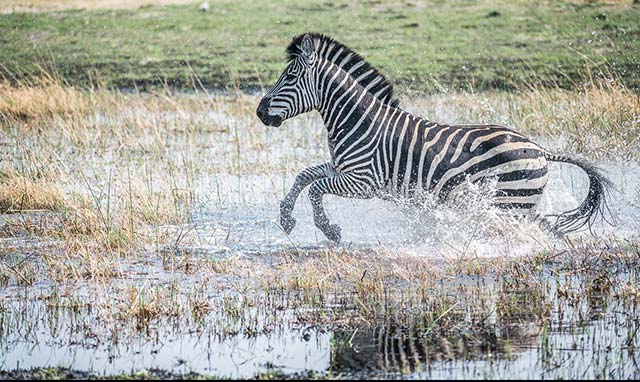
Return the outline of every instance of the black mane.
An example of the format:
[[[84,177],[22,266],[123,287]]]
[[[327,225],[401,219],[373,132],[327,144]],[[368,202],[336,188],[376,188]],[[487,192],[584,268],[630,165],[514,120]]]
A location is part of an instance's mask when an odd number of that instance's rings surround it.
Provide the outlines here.
[[[314,43],[315,49],[318,55],[333,62],[347,72],[356,65],[361,65],[356,69],[350,73],[351,77],[356,79],[365,73],[371,70],[371,73],[362,78],[358,81],[361,85],[382,102],[396,108],[399,104],[399,100],[393,96],[394,89],[392,84],[374,67],[365,61],[364,58],[349,48],[327,36],[317,33],[309,33]],[[301,34],[294,37],[292,41],[286,50],[288,61],[291,61],[301,54],[301,43],[305,34]]]

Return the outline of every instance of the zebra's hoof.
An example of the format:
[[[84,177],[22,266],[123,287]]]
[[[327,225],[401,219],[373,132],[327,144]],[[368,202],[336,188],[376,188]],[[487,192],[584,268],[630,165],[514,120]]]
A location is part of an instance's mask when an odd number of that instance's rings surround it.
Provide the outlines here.
[[[295,218],[288,216],[281,215],[280,220],[280,224],[282,228],[287,235],[291,233],[291,232],[295,226],[296,222]]]
[[[340,242],[341,238],[341,228],[337,225],[333,224],[329,224],[323,231],[323,232],[327,238],[328,239],[333,242],[337,244]]]

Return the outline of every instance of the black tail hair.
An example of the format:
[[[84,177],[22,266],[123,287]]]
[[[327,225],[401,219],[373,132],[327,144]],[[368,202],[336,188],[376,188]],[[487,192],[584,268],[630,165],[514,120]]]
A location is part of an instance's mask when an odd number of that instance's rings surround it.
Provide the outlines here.
[[[599,169],[587,162],[582,160],[560,155],[545,153],[546,160],[572,164],[580,167],[587,173],[589,180],[589,190],[586,199],[575,209],[556,215],[547,215],[553,217],[557,217],[553,227],[554,231],[562,235],[575,231],[587,225],[590,232],[593,224],[599,217],[613,225],[613,222],[609,220],[605,217],[605,211],[612,219],[613,217],[607,203],[607,198],[613,185],[609,179],[600,173]]]

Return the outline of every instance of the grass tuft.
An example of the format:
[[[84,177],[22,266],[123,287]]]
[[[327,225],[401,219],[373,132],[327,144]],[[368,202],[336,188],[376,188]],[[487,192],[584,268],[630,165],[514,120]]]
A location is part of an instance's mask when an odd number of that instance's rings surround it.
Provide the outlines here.
[[[25,83],[14,85],[4,82],[0,82],[0,120],[5,119],[29,120],[58,117],[62,117],[86,111],[90,105],[80,91],[71,86],[66,86],[57,78],[42,71],[40,76]]]
[[[64,207],[64,200],[63,193],[57,184],[45,178],[33,179],[29,176],[25,176],[14,171],[10,170],[6,172],[0,172],[0,213],[36,210],[58,211]]]

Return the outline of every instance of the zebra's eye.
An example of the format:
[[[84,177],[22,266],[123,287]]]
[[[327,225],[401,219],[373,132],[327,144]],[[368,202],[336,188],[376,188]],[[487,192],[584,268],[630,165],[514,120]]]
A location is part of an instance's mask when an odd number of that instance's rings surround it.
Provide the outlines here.
[[[292,73],[288,73],[285,77],[285,80],[289,82],[292,82],[296,80],[297,75]]]

